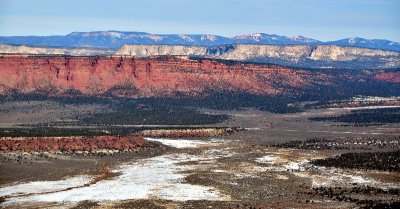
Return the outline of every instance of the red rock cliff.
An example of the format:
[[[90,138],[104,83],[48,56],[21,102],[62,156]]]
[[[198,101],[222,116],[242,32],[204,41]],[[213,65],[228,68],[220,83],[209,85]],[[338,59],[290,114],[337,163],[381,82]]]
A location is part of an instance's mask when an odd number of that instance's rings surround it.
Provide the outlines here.
[[[48,56],[5,55],[0,57],[0,93],[4,93],[12,89],[25,93],[37,91],[44,91],[53,94],[60,94],[69,90],[78,90],[84,94],[91,95],[96,95],[109,92],[126,96],[146,96],[169,95],[178,92],[194,95],[207,89],[237,91],[246,91],[256,94],[271,94],[288,93],[288,89],[299,89],[317,84],[328,84],[331,79],[328,75],[307,71],[267,65],[240,64],[226,65],[220,62],[207,60],[192,60],[176,57],[165,57],[143,58],[112,56],[114,57],[82,57]]]

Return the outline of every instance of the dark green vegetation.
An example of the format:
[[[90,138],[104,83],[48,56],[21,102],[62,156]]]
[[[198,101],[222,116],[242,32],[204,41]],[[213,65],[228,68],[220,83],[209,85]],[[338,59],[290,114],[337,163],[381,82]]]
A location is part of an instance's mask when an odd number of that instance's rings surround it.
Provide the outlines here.
[[[329,71],[336,71],[334,70],[343,71],[344,69],[347,71],[361,71],[367,69],[381,69],[386,63],[377,57],[361,57],[355,60],[349,61],[329,61],[315,60],[304,58],[300,61],[296,61],[296,62],[285,59],[267,57],[255,58],[251,58],[243,61],[233,60],[216,59],[210,58],[205,58],[201,56],[192,56],[191,59],[196,60],[208,60],[217,61],[227,65],[245,64],[264,65],[266,64],[274,66],[283,66],[298,69],[308,69],[326,71],[329,69]],[[233,49],[235,47],[228,45],[206,49],[210,54],[217,53],[223,53],[224,50],[228,51]],[[400,70],[398,69],[390,69],[386,68],[385,70]]]
[[[111,128],[113,127],[102,129],[104,128],[64,128],[42,127],[29,127],[25,128],[0,128],[0,137],[47,137],[68,136],[91,136],[114,135],[123,135],[135,133],[139,131],[143,129],[137,128],[133,128],[129,129],[125,128]]]
[[[47,127],[33,126],[35,127],[19,128],[0,128],[0,137],[42,137],[81,136],[104,136],[108,135],[113,136],[124,136],[137,134],[142,131],[147,130],[159,130],[161,127],[118,127],[112,126],[100,127],[86,128],[88,127],[80,128],[65,128],[51,127]],[[191,130],[202,129],[202,127],[178,126],[180,127],[162,127],[163,130]],[[210,126],[209,128],[220,129],[225,129],[228,127],[214,127]],[[239,130],[239,128],[234,128],[234,130]]]
[[[331,158],[314,160],[312,163],[317,166],[336,167],[358,169],[368,169],[388,171],[395,171],[400,172],[400,151],[395,151],[393,152],[380,152],[358,153],[347,153]]]
[[[317,121],[325,121],[344,122],[348,123],[361,124],[376,123],[380,124],[391,123],[399,123],[400,121],[400,108],[383,108],[379,109],[370,109],[356,110],[352,110],[350,113],[337,116],[327,116],[310,118],[310,120]]]
[[[159,103],[163,103],[167,105],[179,106],[184,107],[206,108],[222,110],[238,110],[248,108],[252,108],[270,112],[279,113],[292,113],[301,111],[301,109],[290,104],[296,100],[296,98],[282,95],[276,96],[255,95],[245,92],[235,93],[237,92],[222,92],[214,91],[210,90],[202,95],[193,98],[182,96],[177,95],[177,97],[172,99],[154,99]]]
[[[111,124],[120,125],[126,124],[133,125],[189,125],[212,124],[221,122],[229,118],[224,115],[210,115],[201,113],[191,108],[187,108],[179,106],[170,106],[172,105],[148,101],[136,100],[129,100],[131,101],[117,102],[111,112],[101,113],[94,114],[79,121],[81,125],[113,125]]]
[[[290,67],[311,68],[320,69],[327,68],[331,69],[332,68],[337,68],[349,70],[354,69],[379,69],[384,68],[381,66],[385,66],[386,62],[378,58],[380,57],[368,57],[360,57],[356,59],[349,61],[333,61],[315,60],[307,58],[304,58],[300,61],[296,61],[296,62],[285,59],[267,57],[259,58],[252,58],[248,60],[249,62],[268,63],[272,63],[278,65],[282,65]]]
[[[386,149],[393,150],[400,149],[400,136],[387,136],[379,138],[373,137],[359,137],[355,138],[351,137],[345,138],[341,137],[335,138],[314,138],[306,140],[293,140],[286,143],[278,144],[272,146],[282,148],[289,148],[311,150],[361,150]]]
[[[196,102],[183,103],[186,99],[154,98],[145,98],[131,99],[113,98],[91,97],[78,96],[76,97],[54,97],[38,94],[17,94],[7,97],[3,96],[0,98],[0,102],[11,101],[51,101],[56,102],[62,105],[72,105],[93,104],[107,106],[107,111],[93,114],[83,117],[81,116],[73,118],[79,122],[66,124],[65,123],[59,124],[42,124],[45,125],[126,125],[189,125],[212,124],[222,122],[229,118],[224,115],[210,115],[201,113],[195,109],[197,107],[189,104],[196,104]]]
[[[297,101],[317,101],[317,103],[306,106],[306,108],[311,108],[322,105],[332,103],[357,96],[378,96],[383,97],[400,96],[400,84],[379,81],[368,75],[373,74],[377,70],[354,70],[332,69],[327,70],[311,69],[305,69],[312,72],[317,72],[326,74],[334,78],[334,82],[330,85],[321,85],[311,86],[308,88],[302,89],[302,93],[297,96]],[[389,69],[384,72],[399,72],[400,69]],[[349,80],[348,76],[354,77]]]
[[[387,189],[385,190],[380,188],[365,186],[361,186],[359,187],[348,188],[338,187],[322,187],[314,188],[312,195],[316,194],[321,196],[330,198],[337,201],[351,202],[357,204],[360,208],[371,209],[383,209],[381,208],[390,209],[396,209],[400,207],[400,202],[392,200],[382,200],[371,198],[372,199],[358,198],[359,195],[384,196],[391,197],[397,197],[400,193],[400,189]]]

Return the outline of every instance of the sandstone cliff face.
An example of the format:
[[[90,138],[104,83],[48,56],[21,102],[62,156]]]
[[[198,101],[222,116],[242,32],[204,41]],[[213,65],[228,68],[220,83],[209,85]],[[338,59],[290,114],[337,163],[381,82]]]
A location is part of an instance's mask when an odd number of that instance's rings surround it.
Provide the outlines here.
[[[17,46],[2,44],[0,44],[0,53],[3,54],[26,54],[39,55],[37,54],[46,55],[62,55],[81,56],[102,55],[112,54],[115,53],[111,50],[90,49],[78,48],[57,48],[39,47]]]
[[[235,60],[248,60],[254,58],[266,58],[264,57],[284,59],[295,61],[299,61],[306,58],[313,60],[336,61],[353,61],[362,57],[379,57],[386,58],[395,57],[399,62],[400,58],[400,52],[388,51],[372,49],[326,45],[313,46],[305,45],[288,45],[284,46],[272,45],[227,45],[212,47],[184,46],[168,45],[125,45],[120,49],[116,51],[115,55],[127,55],[140,57],[144,57],[164,55],[183,55],[188,56],[192,55],[203,56],[213,58]]]
[[[263,63],[270,63],[294,67],[311,68],[331,68],[354,69],[375,69],[396,68],[400,68],[400,52],[361,48],[330,45],[318,45],[314,46],[306,45],[262,45],[248,44],[228,45],[214,46],[210,47],[194,46],[166,45],[125,45],[116,51],[112,51],[92,49],[80,49],[46,48],[4,45],[0,44],[0,53],[11,54],[50,54],[80,56],[105,55],[130,56],[140,57],[161,56],[192,56],[227,60],[248,61]]]
[[[397,57],[397,61],[399,61],[400,56],[399,52],[379,50],[373,49],[359,48],[351,47],[347,47],[331,45],[323,45],[319,46],[315,46],[308,58],[310,59],[317,60],[340,61],[352,61],[360,58],[361,57],[383,57],[381,58]]]
[[[48,94],[62,94],[76,90],[88,95],[110,94],[116,96],[132,97],[170,95],[179,92],[190,95],[195,95],[210,89],[227,91],[248,92],[255,94],[292,94],[301,89],[315,85],[328,85],[331,80],[330,76],[320,73],[266,65],[239,64],[231,65],[225,65],[219,62],[206,60],[190,60],[173,57],[140,58],[115,56],[111,57],[79,57],[2,55],[0,59],[0,92],[4,94],[12,90],[25,93],[32,92],[42,92]]]
[[[353,68],[393,68],[400,67],[400,52],[389,51],[361,48],[337,46],[333,45],[319,45],[315,46],[305,45],[266,45],[244,44],[226,45],[210,47],[186,46],[156,45],[125,45],[115,53],[118,55],[127,55],[141,57],[147,57],[155,55],[175,55],[196,56],[219,59],[242,61],[254,61],[264,63],[269,63],[294,66],[295,67],[328,68],[342,68],[346,69]]]
[[[233,50],[231,50],[225,53],[218,54],[215,56],[212,54],[208,55],[214,57],[221,59],[238,60],[244,61],[256,58],[275,58],[284,59],[292,61],[299,61],[301,58],[306,57],[311,53],[311,48],[313,47],[307,46],[288,46],[266,45],[235,45]]]
[[[247,61],[267,62],[277,64],[289,65],[294,67],[329,68],[342,68],[346,69],[353,68],[393,68],[400,67],[400,53],[398,52],[379,50],[360,48],[336,46],[332,45],[304,46],[299,45],[285,46],[259,45],[236,45],[231,49],[223,53],[213,54],[208,54],[207,56],[220,59]]]
[[[194,56],[202,56],[206,55],[207,47],[193,46],[188,46],[168,45],[124,45],[114,53],[117,55],[126,55],[140,57],[145,57],[165,55],[169,55],[174,56],[172,55]]]

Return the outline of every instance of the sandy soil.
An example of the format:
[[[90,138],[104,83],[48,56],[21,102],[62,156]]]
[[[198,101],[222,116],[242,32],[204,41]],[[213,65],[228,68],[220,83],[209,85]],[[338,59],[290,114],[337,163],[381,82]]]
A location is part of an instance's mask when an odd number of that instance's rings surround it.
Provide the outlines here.
[[[2,153],[0,174],[2,178],[0,192],[5,198],[1,206],[5,208],[228,208],[348,208],[380,206],[377,204],[394,204],[399,201],[400,173],[372,170],[346,169],[316,166],[311,163],[314,159],[332,157],[340,153],[354,151],[354,146],[339,151],[330,149],[303,149],[271,146],[295,140],[302,140],[321,137],[342,140],[363,140],[380,139],[399,136],[399,124],[393,124],[383,127],[339,127],[336,123],[307,121],[308,117],[346,110],[323,109],[294,114],[273,114],[252,110],[223,112],[232,116],[232,120],[220,125],[245,127],[247,131],[236,132],[231,135],[214,138],[178,139],[148,138],[148,140],[159,145],[149,150],[139,150],[135,152],[112,154],[101,156],[94,155],[86,156],[47,153],[43,156],[23,156],[21,163],[11,159],[19,159],[20,153]],[[111,177],[86,187],[64,191],[59,190],[84,184],[97,176],[96,169],[106,163],[110,166]],[[387,151],[386,147],[376,147],[374,151]],[[217,111],[205,110],[212,114]]]

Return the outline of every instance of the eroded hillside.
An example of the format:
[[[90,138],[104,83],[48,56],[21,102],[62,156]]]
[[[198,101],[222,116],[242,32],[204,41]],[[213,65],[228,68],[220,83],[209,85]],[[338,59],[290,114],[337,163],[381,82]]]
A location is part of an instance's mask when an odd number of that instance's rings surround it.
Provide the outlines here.
[[[13,90],[24,93],[35,92],[42,92],[48,94],[61,94],[79,91],[84,94],[90,95],[107,94],[127,97],[171,95],[180,92],[186,94],[195,95],[211,89],[215,90],[239,92],[245,91],[256,94],[269,94],[292,93],[299,89],[319,84],[328,85],[331,79],[328,75],[301,70],[294,70],[289,68],[267,65],[241,64],[226,65],[220,62],[207,60],[190,60],[182,58],[172,57],[139,58],[131,57],[76,57],[54,56],[26,56],[13,55],[9,56],[2,56],[0,60],[0,77],[1,93]]]
[[[295,69],[280,66],[219,61],[204,59],[189,59],[182,57],[161,56],[148,58],[140,58],[129,56],[94,56],[90,57],[48,56],[4,55],[0,57],[0,90],[3,95],[14,92],[25,93],[41,93],[49,95],[74,95],[78,94],[129,97],[166,96],[172,96],[179,93],[185,95],[198,95],[209,91],[230,92],[245,92],[257,95],[288,95],[301,94],[305,91],[318,89],[325,86],[335,89],[339,81],[349,82],[353,85],[364,85],[368,81],[384,83],[389,82],[396,84],[399,76],[399,72],[371,71],[360,73],[351,73],[345,72],[337,74],[326,71],[318,71]],[[333,91],[343,91],[343,86]]]

